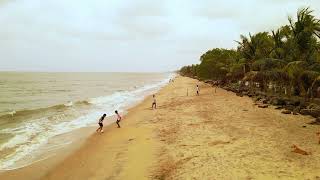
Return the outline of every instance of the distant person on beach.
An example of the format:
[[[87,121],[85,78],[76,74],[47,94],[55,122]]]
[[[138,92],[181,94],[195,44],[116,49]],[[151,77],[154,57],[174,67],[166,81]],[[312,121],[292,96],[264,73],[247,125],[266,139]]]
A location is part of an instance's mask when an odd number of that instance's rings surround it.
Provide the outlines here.
[[[153,98],[152,109],[156,109],[157,107],[157,105],[155,95],[153,95]]]
[[[95,131],[98,132],[103,133],[103,121],[106,116],[106,114],[102,114],[104,115],[99,119],[98,125],[99,123],[99,128]]]
[[[198,97],[200,92],[199,86],[200,85],[196,85],[196,90]]]
[[[119,123],[122,119],[122,118],[119,114],[117,110],[115,112],[116,116],[117,114],[117,118],[116,122],[118,126],[118,128],[120,128],[120,124]]]

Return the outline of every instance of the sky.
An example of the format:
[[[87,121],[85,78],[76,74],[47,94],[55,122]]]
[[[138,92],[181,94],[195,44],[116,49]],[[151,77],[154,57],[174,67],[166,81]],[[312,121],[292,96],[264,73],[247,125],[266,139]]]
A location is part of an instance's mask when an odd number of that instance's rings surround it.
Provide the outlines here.
[[[145,0],[0,0],[0,71],[51,71],[122,72],[163,72],[177,70],[182,66],[199,62],[199,57],[208,50],[214,48],[236,48],[240,34],[248,35],[249,32],[254,33],[261,31],[270,31],[288,23],[287,16],[294,16],[299,8],[310,6],[316,16],[320,18],[320,0],[219,0],[161,0],[157,1]]]

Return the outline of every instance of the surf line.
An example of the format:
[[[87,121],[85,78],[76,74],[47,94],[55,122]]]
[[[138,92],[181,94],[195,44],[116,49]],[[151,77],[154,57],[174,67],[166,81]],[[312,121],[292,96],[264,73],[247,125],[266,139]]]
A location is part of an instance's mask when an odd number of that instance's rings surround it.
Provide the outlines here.
[[[56,153],[55,153],[51,155],[50,155],[38,160],[32,162],[18,167],[12,168],[1,168],[0,170],[6,171],[10,171],[19,169],[29,166],[33,164],[47,159],[51,157],[56,155]]]

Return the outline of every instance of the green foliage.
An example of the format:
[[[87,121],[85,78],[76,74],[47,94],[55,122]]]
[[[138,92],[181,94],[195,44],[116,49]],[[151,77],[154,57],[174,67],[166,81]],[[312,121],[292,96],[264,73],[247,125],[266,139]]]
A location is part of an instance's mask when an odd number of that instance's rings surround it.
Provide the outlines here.
[[[199,65],[192,65],[190,66],[185,66],[180,69],[180,74],[186,76],[192,77],[196,77],[197,76],[197,72],[198,68]]]
[[[201,79],[212,79],[214,80],[223,79],[227,74],[230,70],[230,68],[234,62],[237,58],[238,53],[234,50],[218,49],[212,49],[201,56],[200,59],[201,62],[198,68],[198,72],[197,76]]]
[[[187,76],[194,77],[205,80],[207,79],[229,81],[237,81],[239,80],[257,82],[266,90],[266,84],[272,83],[274,85],[291,90],[292,89],[300,95],[305,95],[311,89],[317,88],[320,84],[320,20],[313,15],[313,11],[308,8],[299,9],[295,18],[289,17],[288,22],[290,23],[270,32],[261,32],[251,35],[250,32],[248,36],[240,35],[237,50],[216,48],[208,51],[200,56],[200,64],[182,67],[180,73]]]
[[[312,14],[313,11],[308,8],[300,9],[297,13],[297,19],[295,23],[291,17],[288,18],[291,28],[292,31],[291,40],[294,45],[295,50],[297,53],[295,58],[298,60],[303,60],[312,63],[316,61],[317,47],[317,38],[320,38],[320,20],[315,18]]]
[[[237,41],[239,45],[238,47],[238,51],[242,56],[244,58],[248,60],[250,61],[248,62],[253,62],[254,60],[266,57],[270,57],[269,56],[273,49],[273,45],[274,43],[272,37],[273,36],[270,36],[268,32],[263,32],[253,35],[249,34],[249,38],[246,38],[248,37],[242,35],[240,36],[241,40],[242,41]]]
[[[283,68],[286,64],[286,62],[280,59],[264,58],[262,59],[260,59],[256,61],[252,64],[252,67],[254,71],[263,71],[275,69],[279,69]]]

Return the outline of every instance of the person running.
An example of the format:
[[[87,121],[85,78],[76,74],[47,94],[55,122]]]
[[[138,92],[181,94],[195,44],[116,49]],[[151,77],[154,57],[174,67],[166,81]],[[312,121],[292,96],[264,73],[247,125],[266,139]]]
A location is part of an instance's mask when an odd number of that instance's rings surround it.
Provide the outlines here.
[[[152,109],[156,109],[157,107],[157,105],[155,95],[153,95],[153,98]]]
[[[117,118],[116,122],[118,126],[118,128],[120,128],[120,124],[119,123],[122,119],[122,118],[119,114],[117,110],[115,112],[116,116],[117,114]]]
[[[95,131],[98,132],[103,133],[103,121],[106,116],[106,114],[102,114],[104,115],[99,119],[98,125],[99,123],[99,128]]]
[[[199,97],[200,90],[198,85],[197,84],[196,89],[197,94]]]

